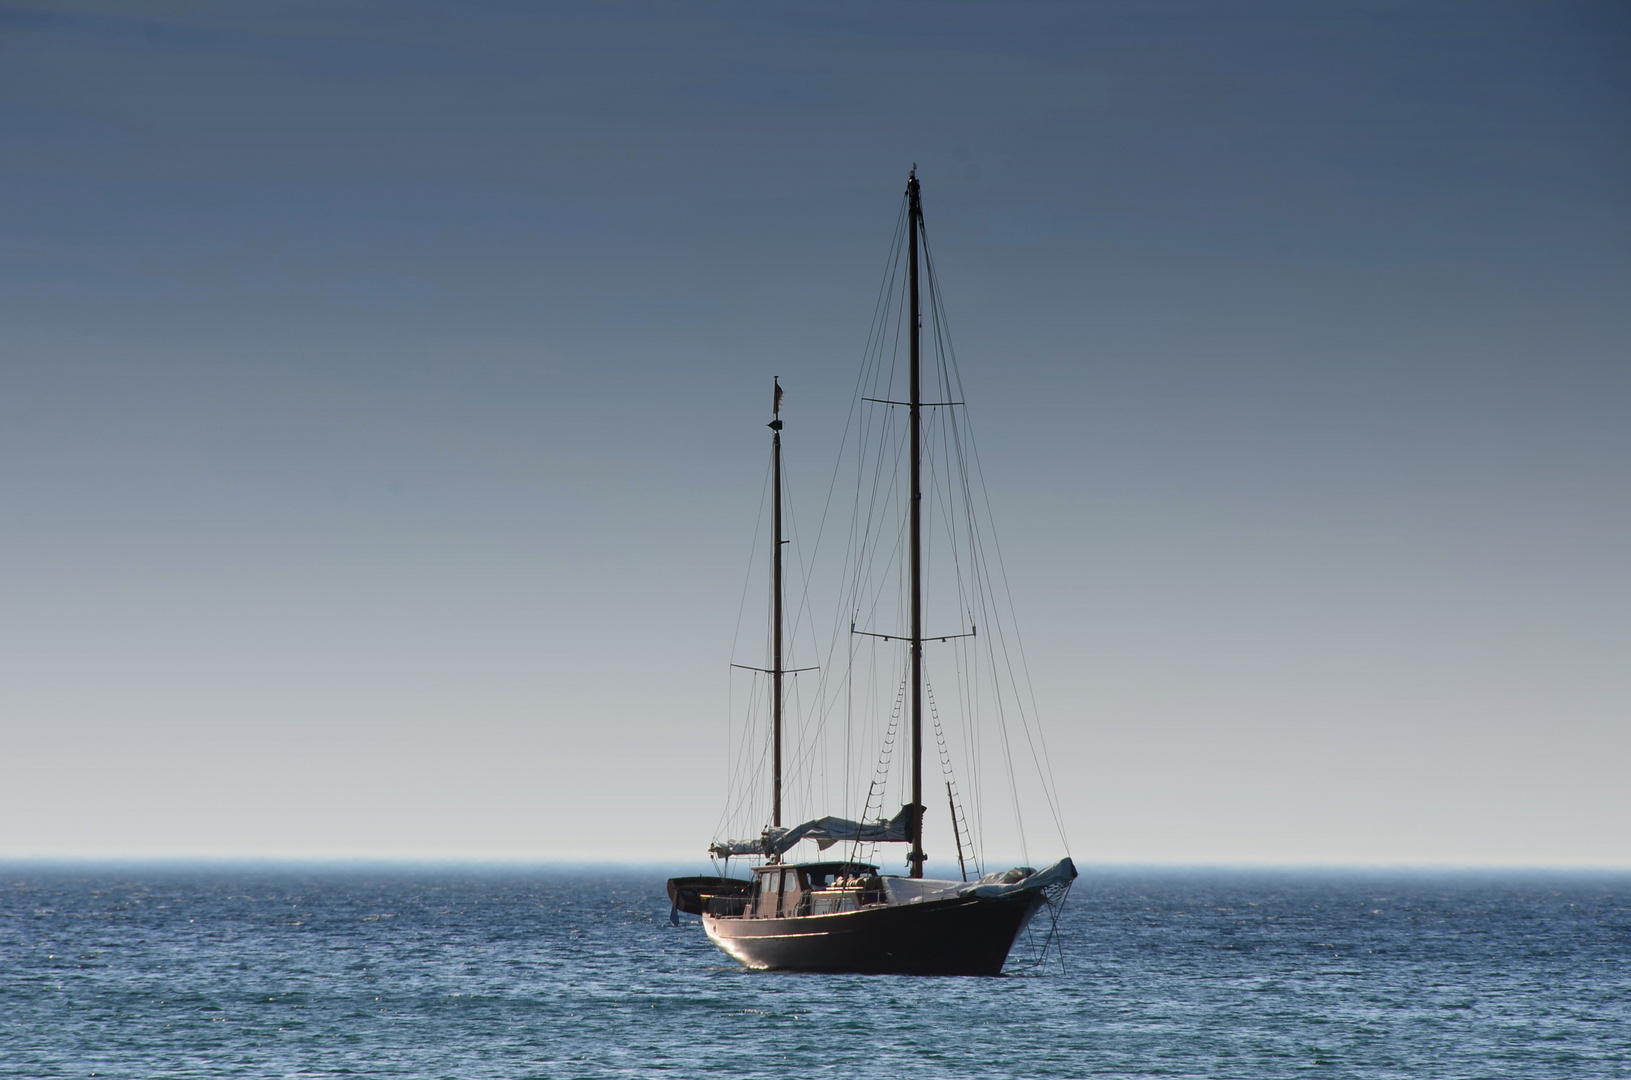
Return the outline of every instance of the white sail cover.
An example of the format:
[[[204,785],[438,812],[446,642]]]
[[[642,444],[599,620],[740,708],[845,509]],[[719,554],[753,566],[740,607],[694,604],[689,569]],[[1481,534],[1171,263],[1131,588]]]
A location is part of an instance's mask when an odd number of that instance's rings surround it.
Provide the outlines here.
[[[714,842],[709,849],[711,854],[722,857],[746,855],[779,856],[804,839],[814,839],[820,849],[824,850],[836,843],[848,841],[871,842],[909,842],[911,826],[911,806],[906,804],[894,818],[886,822],[858,822],[833,816],[826,816],[789,828],[769,828],[756,840]]]
[[[974,883],[946,880],[883,877],[882,883],[889,905],[896,906],[938,900],[956,896],[972,896],[990,899],[1044,890],[1073,881],[1078,875],[1072,860],[1067,857],[1042,870],[1026,867],[1017,867],[1006,871],[987,874]]]

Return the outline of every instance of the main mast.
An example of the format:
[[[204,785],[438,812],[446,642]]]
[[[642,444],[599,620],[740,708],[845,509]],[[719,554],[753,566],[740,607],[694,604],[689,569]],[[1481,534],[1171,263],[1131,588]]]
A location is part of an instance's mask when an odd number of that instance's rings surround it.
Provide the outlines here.
[[[911,878],[922,878],[925,857],[922,840],[923,818],[922,773],[922,650],[921,535],[921,328],[918,241],[922,218],[919,183],[913,165],[907,189],[909,204],[910,383],[909,392],[910,438],[910,565],[912,721],[911,755],[912,765],[912,850],[909,856]]]
[[[773,420],[768,426],[773,430],[772,458],[773,516],[772,601],[773,648],[772,667],[773,770],[772,826],[780,828],[782,824],[783,631],[782,496],[781,488],[780,433],[782,427],[779,411],[782,394],[778,379],[774,379]]]

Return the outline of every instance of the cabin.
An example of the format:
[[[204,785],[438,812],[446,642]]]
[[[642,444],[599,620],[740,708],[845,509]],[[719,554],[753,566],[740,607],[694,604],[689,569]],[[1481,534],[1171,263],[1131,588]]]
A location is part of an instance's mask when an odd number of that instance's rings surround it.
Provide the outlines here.
[[[751,918],[780,918],[837,913],[885,902],[877,866],[853,862],[824,862],[800,864],[773,864],[756,867],[754,889],[745,914]]]

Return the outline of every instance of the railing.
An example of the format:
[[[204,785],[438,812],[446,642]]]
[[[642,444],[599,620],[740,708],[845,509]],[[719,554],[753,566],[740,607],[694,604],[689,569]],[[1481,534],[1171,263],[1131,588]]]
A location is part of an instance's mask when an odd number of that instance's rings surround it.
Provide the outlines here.
[[[842,912],[886,903],[881,884],[874,884],[876,878],[855,887],[801,893],[795,905],[790,905],[781,917],[791,917]],[[753,898],[749,896],[712,896],[707,898],[705,907],[708,915],[715,917],[741,917],[749,914]],[[773,896],[766,901],[773,903]]]
[[[713,896],[708,898],[707,905],[708,914],[715,917],[739,917],[743,915],[751,901],[751,897],[743,896]]]

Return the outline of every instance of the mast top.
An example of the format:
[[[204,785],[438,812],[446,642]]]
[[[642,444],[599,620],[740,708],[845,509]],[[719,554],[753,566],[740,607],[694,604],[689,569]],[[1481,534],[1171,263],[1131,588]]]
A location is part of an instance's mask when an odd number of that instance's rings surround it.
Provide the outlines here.
[[[782,428],[782,423],[779,418],[780,407],[783,395],[783,391],[779,384],[779,376],[773,376],[774,391],[773,398],[773,421],[767,426],[778,433]]]

